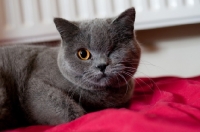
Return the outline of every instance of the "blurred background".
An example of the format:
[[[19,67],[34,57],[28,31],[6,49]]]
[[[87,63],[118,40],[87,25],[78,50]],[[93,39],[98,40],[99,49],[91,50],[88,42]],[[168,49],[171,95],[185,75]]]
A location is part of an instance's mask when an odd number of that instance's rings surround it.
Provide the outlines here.
[[[136,77],[146,77],[171,76],[190,77],[200,75],[200,0],[0,0],[0,44],[40,43],[53,45],[59,43],[60,37],[53,23],[53,17],[61,17],[70,20],[82,20],[86,19],[112,17],[117,15],[126,9],[133,6],[136,8],[136,18],[135,27],[137,38],[141,45],[142,49],[142,57]]]

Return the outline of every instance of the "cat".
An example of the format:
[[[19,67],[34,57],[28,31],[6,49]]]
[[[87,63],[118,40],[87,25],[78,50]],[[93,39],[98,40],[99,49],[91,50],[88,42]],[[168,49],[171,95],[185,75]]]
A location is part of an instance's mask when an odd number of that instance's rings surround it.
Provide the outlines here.
[[[55,25],[61,37],[61,42],[60,46],[53,47],[47,46],[23,45],[0,46],[0,130],[2,130],[31,125],[55,125],[71,121],[87,113],[107,108],[115,108],[124,107],[130,100],[132,96],[134,88],[134,82],[132,78],[136,71],[140,60],[141,51],[134,32],[135,10],[133,7],[124,11],[118,16],[114,18],[88,20],[77,22],[73,22],[60,18],[54,18]]]

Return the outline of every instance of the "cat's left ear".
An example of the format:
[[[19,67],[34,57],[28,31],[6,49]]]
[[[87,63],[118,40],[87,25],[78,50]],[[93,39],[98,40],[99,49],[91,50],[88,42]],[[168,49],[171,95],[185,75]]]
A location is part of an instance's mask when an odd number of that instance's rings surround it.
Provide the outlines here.
[[[135,20],[135,13],[136,15],[135,8],[133,7],[131,8],[130,8],[121,13],[118,17],[114,19],[112,23],[115,24],[130,25],[132,25],[133,27]]]
[[[126,33],[130,34],[130,32],[133,36],[134,25],[135,19],[135,13],[136,15],[135,8],[133,7],[131,8],[130,8],[121,13],[119,16],[112,21],[112,25],[114,25],[114,27],[126,34]]]
[[[79,27],[73,23],[69,21],[62,18],[54,18],[54,22],[58,31],[60,34],[62,38],[63,39],[67,40],[73,38],[74,35],[77,34],[78,30],[79,32]]]

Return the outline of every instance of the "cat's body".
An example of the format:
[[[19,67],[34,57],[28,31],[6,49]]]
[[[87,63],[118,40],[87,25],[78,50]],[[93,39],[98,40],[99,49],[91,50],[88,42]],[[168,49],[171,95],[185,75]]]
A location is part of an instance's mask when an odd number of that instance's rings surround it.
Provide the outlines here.
[[[67,122],[75,119],[88,112],[94,111],[111,107],[121,107],[128,103],[132,95],[134,82],[131,78],[138,66],[140,55],[140,50],[134,37],[133,26],[129,24],[134,22],[134,18],[131,19],[135,13],[134,9],[132,8],[122,13],[116,20],[106,19],[97,19],[90,21],[78,23],[77,26],[62,19],[55,19],[56,26],[62,37],[62,43],[60,47],[34,46],[29,45],[13,46],[6,46],[0,47],[0,130],[16,127],[37,124],[47,124],[54,125]],[[90,53],[87,59],[83,58],[88,54],[85,53]],[[126,30],[130,28],[130,32]],[[82,55],[81,57],[77,55]]]

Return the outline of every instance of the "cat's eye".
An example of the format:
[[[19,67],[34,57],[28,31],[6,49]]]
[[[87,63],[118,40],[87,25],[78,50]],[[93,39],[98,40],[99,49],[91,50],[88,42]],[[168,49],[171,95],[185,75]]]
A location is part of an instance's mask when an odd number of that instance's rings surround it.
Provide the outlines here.
[[[82,48],[83,49],[79,49],[77,53],[77,56],[82,60],[87,60],[91,58],[91,52],[90,54],[89,50]]]

